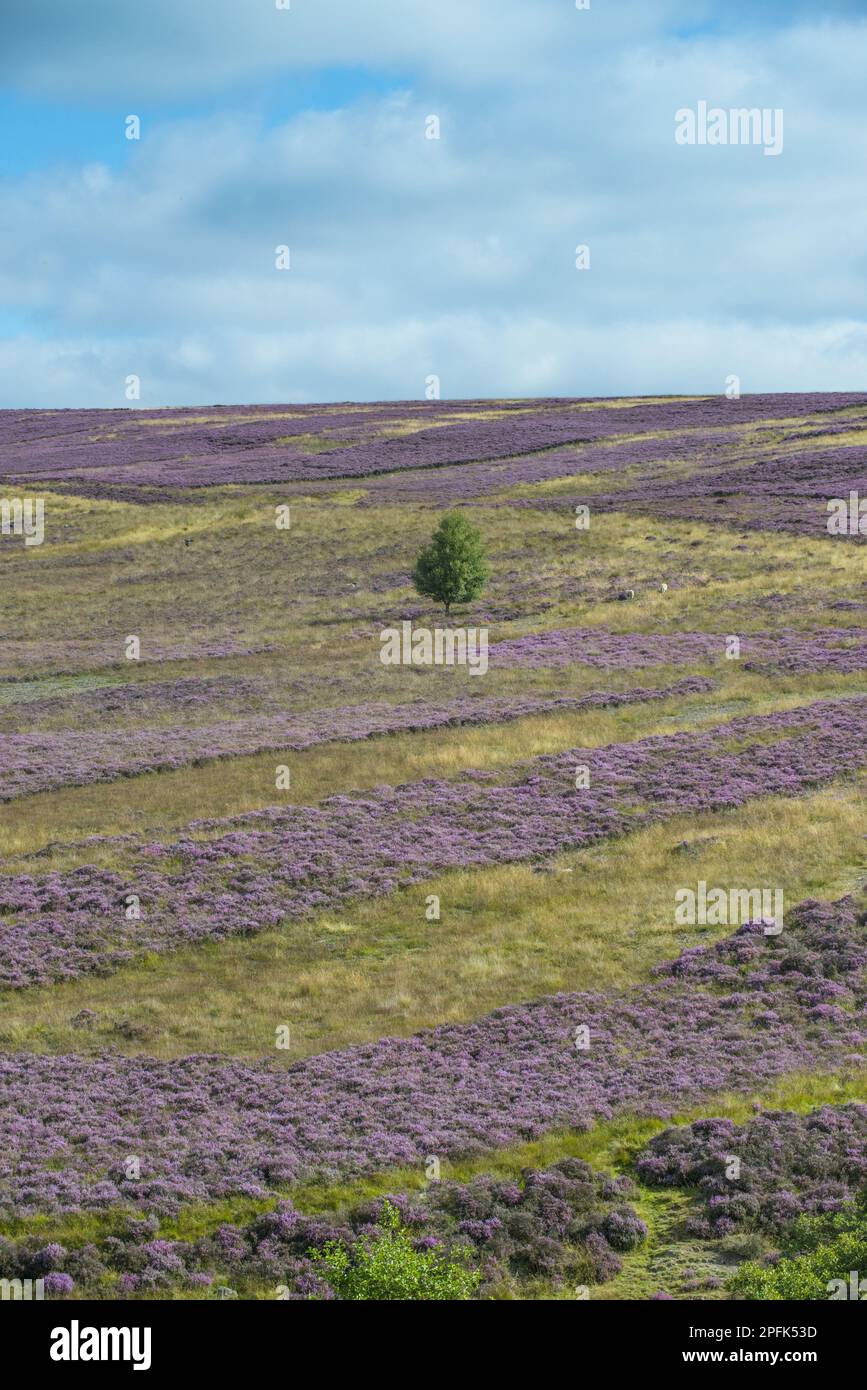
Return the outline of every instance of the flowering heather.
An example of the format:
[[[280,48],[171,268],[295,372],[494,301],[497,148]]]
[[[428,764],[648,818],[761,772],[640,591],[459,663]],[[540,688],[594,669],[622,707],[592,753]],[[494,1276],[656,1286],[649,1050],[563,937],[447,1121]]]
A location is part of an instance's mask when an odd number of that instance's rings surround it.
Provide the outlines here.
[[[569,403],[557,403],[556,409],[540,401],[531,410],[515,411],[505,418],[468,423],[462,422],[392,440],[368,442],[348,451],[337,460],[319,454],[320,476],[372,475],[378,472],[437,467],[480,460],[505,459],[566,444],[589,443],[645,432],[690,429],[702,431],[786,415],[810,413],[812,398],[792,396],[750,396],[735,404],[724,397],[662,402],[637,401],[633,406],[618,410],[590,404],[580,409],[569,408]],[[867,404],[867,398],[862,397],[825,397],[825,409]]]
[[[692,677],[667,688],[595,693],[582,697],[461,698],[441,707],[422,701],[404,705],[373,704],[315,711],[302,715],[259,715],[238,720],[217,721],[201,726],[161,726],[149,729],[100,728],[77,731],[0,734],[0,802],[66,785],[82,785],[215,759],[281,749],[299,751],[321,743],[357,741],[386,734],[505,722],[532,715],[585,710],[703,693],[713,687],[710,681]],[[106,711],[168,695],[184,704],[208,704],[209,687],[221,689],[217,682],[203,683],[191,680],[150,686],[142,684],[77,697],[92,709]]]
[[[725,658],[727,635],[692,632],[672,634],[614,633],[598,627],[546,631],[495,644],[490,651],[491,665],[536,668],[579,664],[608,669],[632,669],[661,665],[683,665],[721,661]],[[846,674],[867,670],[867,628],[824,629],[806,633],[784,627],[772,632],[745,633],[741,638],[741,656],[745,669],[777,668],[784,671],[802,673],[829,670]]]
[[[755,638],[747,636],[742,643],[742,655],[747,656],[743,666],[749,670],[777,670],[793,673],[808,673],[828,671],[850,674],[867,670],[867,629],[854,628],[822,629],[809,633],[800,633],[784,628],[777,633],[757,634]]]
[[[723,462],[712,455],[679,477],[654,476],[652,470],[629,486],[590,495],[516,502],[511,505],[572,512],[576,504],[585,503],[598,512],[618,512],[755,529],[828,537],[828,500],[847,498],[851,490],[867,497],[867,449],[861,444],[819,449],[812,438],[806,439],[798,452],[771,452],[766,456],[756,456],[756,450]],[[863,534],[846,537],[851,541],[864,542]]]
[[[117,1293],[139,1295],[161,1290],[207,1288],[228,1277],[233,1287],[289,1286],[294,1298],[333,1297],[309,1253],[335,1241],[349,1249],[359,1237],[377,1239],[386,1201],[398,1214],[418,1250],[467,1248],[485,1276],[479,1296],[486,1297],[505,1277],[543,1276],[558,1282],[566,1275],[590,1284],[603,1283],[620,1269],[618,1254],[640,1246],[648,1231],[626,1200],[633,1189],[629,1179],[608,1179],[577,1159],[567,1159],[542,1170],[524,1170],[518,1183],[484,1175],[466,1183],[442,1181],[409,1198],[399,1192],[355,1207],[344,1214],[303,1215],[287,1199],[241,1226],[225,1223],[212,1234],[190,1241],[160,1239],[158,1218],[128,1219],[115,1236],[73,1250],[32,1237],[14,1242],[0,1239],[0,1278],[39,1278],[51,1269],[59,1292],[96,1286],[107,1277],[117,1280]]]
[[[867,767],[867,597],[854,552],[827,532],[828,500],[867,495],[867,392],[621,400],[424,401],[93,411],[0,411],[0,483],[7,498],[43,496],[47,521],[41,549],[3,537],[7,600],[0,630],[0,809],[7,866],[0,865],[0,1000],[8,1012],[0,1056],[0,1217],[16,1234],[0,1243],[0,1279],[42,1279],[47,1297],[352,1297],[338,1265],[377,1240],[407,1275],[441,1260],[481,1299],[544,1296],[625,1276],[601,1296],[713,1296],[730,1261],[860,1213],[867,1188],[867,1105],[756,1115],[741,1125],[713,1117],[721,1099],[790,1091],[863,1096],[867,1011],[867,900],[790,902],[780,934],[762,922],[684,930],[689,947],[659,966],[633,906],[671,876],[664,843],[682,817],[719,821],[710,836],[678,845],[675,860],[717,840],[734,881],[764,881],[776,857],[823,899],[860,880],[852,799]],[[491,563],[491,588],[463,617],[495,635],[487,684],[418,668],[388,671],[378,660],[382,627],[440,624],[442,614],[412,590],[413,560],[440,507],[478,510]],[[522,1152],[586,1147],[571,1136],[603,1124],[640,1136],[637,1167],[648,1209],[664,1213],[645,1229],[634,1184],[571,1159],[514,1176],[423,1183],[433,1161],[509,1171]],[[553,869],[568,860],[606,959],[556,916],[557,892],[540,892],[541,936],[511,918],[525,865]],[[320,1205],[373,1175],[406,1195]],[[647,829],[663,855],[611,854],[610,839]],[[352,935],[360,906],[396,894],[380,927]],[[380,1036],[398,1018],[463,1020],[402,1037]],[[816,538],[814,544],[751,542],[746,527]],[[819,787],[826,863],[804,812]],[[325,762],[328,780],[299,805],[298,785]],[[564,751],[531,757],[542,722]],[[661,633],[583,627],[606,606],[611,628],[661,626]],[[261,986],[244,1003],[235,989],[249,965]],[[438,932],[429,894],[440,894],[451,928]],[[293,764],[291,798],[272,779],[281,763]],[[443,774],[417,777],[438,742]],[[298,966],[287,1003],[280,955]],[[377,757],[384,785],[358,790]],[[590,534],[575,528],[577,503],[590,507]],[[127,660],[127,634],[140,635],[140,662]],[[487,899],[479,937],[468,906]],[[611,743],[593,747],[603,709]],[[468,769],[466,747],[486,748]]]
[[[3,477],[52,483],[83,480],[95,484],[94,495],[101,495],[106,484],[197,487],[207,484],[271,481],[303,476],[310,457],[309,438],[317,436],[317,445],[338,453],[344,444],[364,441],[372,431],[405,418],[398,410],[251,407],[240,411],[216,407],[207,411],[61,411],[27,415],[0,411],[0,447],[3,451]]]
[[[640,433],[729,430],[767,420],[811,417],[867,404],[864,395],[841,394],[757,395],[734,401],[721,397],[663,401],[641,401],[615,409],[602,402],[580,401],[396,403],[367,407],[255,407],[232,410],[0,412],[1,477],[13,482],[62,482],[91,493],[112,485],[158,488],[362,477],[514,457],[571,444],[594,443]],[[316,450],[309,450],[309,437],[317,436]]]
[[[447,506],[459,501],[479,498],[518,486],[548,482],[576,475],[615,474],[654,467],[662,462],[692,465],[698,456],[706,459],[730,454],[732,447],[732,428],[702,429],[684,425],[680,430],[666,429],[663,433],[622,439],[616,434],[596,442],[550,447],[540,451],[495,461],[440,466],[435,469],[410,469],[367,480],[368,495],[363,505],[377,505],[389,502],[425,501]]]
[[[842,1107],[824,1106],[805,1116],[789,1112],[767,1111],[741,1126],[727,1119],[711,1118],[668,1130],[652,1139],[636,1163],[641,1181],[651,1185],[698,1188],[704,1205],[704,1215],[691,1226],[698,1235],[719,1237],[740,1229],[760,1228],[779,1235],[798,1215],[834,1212],[867,1193],[867,1105],[853,1103]],[[821,977],[802,982],[802,1003],[817,1016],[826,1007],[843,1011],[838,1002],[849,998],[846,982]],[[732,1167],[732,1159],[740,1160],[736,1174]],[[796,958],[796,971],[805,962]]]
[[[586,1128],[596,1121],[630,1113],[662,1117],[720,1091],[764,1088],[789,1072],[860,1065],[867,1034],[867,921],[846,898],[836,904],[808,902],[793,912],[782,936],[766,936],[759,924],[747,924],[714,947],[686,952],[648,984],[617,992],[564,994],[502,1009],[469,1024],[447,1026],[307,1058],[285,1070],[199,1055],[168,1062],[143,1057],[6,1054],[0,1060],[0,1211],[10,1217],[39,1212],[103,1210],[125,1203],[145,1211],[172,1213],[182,1203],[238,1194],[261,1197],[304,1178],[330,1179],[422,1162],[430,1153],[451,1159],[533,1139],[557,1127]],[[815,1002],[831,984],[837,987],[831,1008]],[[576,1028],[589,1029],[589,1048],[575,1048]],[[129,1155],[139,1158],[140,1178],[127,1177]]]
[[[764,795],[796,795],[864,765],[866,697],[816,702],[790,711],[738,719],[715,728],[545,756],[513,769],[509,781],[478,773],[453,782],[434,779],[329,798],[317,807],[274,807],[228,819],[193,822],[190,829],[202,837],[143,847],[124,874],[90,866],[38,878],[27,875],[0,877],[0,982],[16,987],[110,969],[136,954],[258,931],[355,898],[381,895],[452,869],[518,862],[579,848],[677,814],[727,809]],[[122,905],[130,892],[141,898],[142,918],[127,922]],[[575,764],[589,768],[589,788],[576,790]]]
[[[52,694],[33,693],[34,688],[42,690],[37,682],[28,688],[24,682],[8,682],[0,688],[0,705],[10,706],[26,702],[26,716],[29,723],[63,714],[108,716],[128,714],[139,717],[170,710],[210,710],[215,702],[233,701],[244,707],[261,691],[255,680],[231,676],[179,678],[167,681],[119,681],[109,676],[92,676],[93,688],[67,688]]]
[[[129,668],[121,638],[115,641],[81,640],[30,641],[4,638],[0,648],[0,680],[20,679],[23,671],[30,680],[37,673],[41,675],[76,675],[84,671],[113,667]],[[251,646],[245,641],[228,636],[196,640],[167,642],[157,638],[148,640],[143,644],[142,657],[149,662],[161,662],[232,658],[250,655],[269,650],[268,646]]]

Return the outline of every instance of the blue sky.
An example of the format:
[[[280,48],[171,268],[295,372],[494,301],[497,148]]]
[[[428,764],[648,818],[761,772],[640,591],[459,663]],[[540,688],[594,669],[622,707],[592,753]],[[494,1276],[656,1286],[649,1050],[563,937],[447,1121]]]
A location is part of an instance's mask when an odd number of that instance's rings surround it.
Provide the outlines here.
[[[271,0],[143,0],[131,7],[108,0],[31,0],[0,12],[0,406],[124,406],[126,377],[140,377],[142,406],[248,401],[423,398],[427,377],[437,374],[444,397],[721,391],[733,373],[746,391],[864,388],[867,373],[867,0],[751,0],[724,4],[690,0],[597,0],[580,12],[571,0],[295,0],[283,11]],[[771,159],[757,146],[682,146],[675,141],[675,112],[699,103],[783,111],[784,150]],[[124,138],[129,114],[141,119],[141,140]],[[291,249],[291,270],[276,269],[276,246]],[[576,270],[576,246],[590,246],[590,269]],[[424,138],[431,114],[440,121],[440,140]]]

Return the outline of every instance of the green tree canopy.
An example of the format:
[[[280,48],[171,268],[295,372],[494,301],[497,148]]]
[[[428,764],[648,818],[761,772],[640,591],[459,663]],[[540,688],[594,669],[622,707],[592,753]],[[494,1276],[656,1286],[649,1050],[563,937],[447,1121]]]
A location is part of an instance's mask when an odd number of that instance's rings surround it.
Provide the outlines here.
[[[414,570],[414,583],[418,593],[443,603],[447,614],[453,604],[470,602],[480,595],[489,574],[480,532],[462,511],[452,511],[443,516],[430,541],[419,553]]]

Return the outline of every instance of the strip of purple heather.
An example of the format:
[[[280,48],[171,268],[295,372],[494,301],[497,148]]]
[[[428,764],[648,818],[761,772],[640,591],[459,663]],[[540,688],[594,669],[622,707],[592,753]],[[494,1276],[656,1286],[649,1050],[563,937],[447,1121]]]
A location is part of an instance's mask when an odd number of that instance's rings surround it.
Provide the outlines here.
[[[731,434],[729,430],[703,431],[689,429],[680,434],[618,441],[616,437],[609,442],[548,448],[544,451],[493,462],[478,462],[469,467],[465,464],[445,465],[436,469],[409,469],[381,478],[371,477],[366,505],[379,505],[391,501],[437,501],[444,504],[483,496],[517,486],[550,481],[576,475],[615,473],[674,460],[693,461],[696,455],[731,449]]]
[[[290,482],[330,478],[356,477],[514,457],[563,445],[662,431],[729,429],[762,420],[800,418],[865,405],[864,395],[753,395],[734,401],[721,397],[663,401],[639,401],[617,410],[596,402],[541,401],[499,406],[497,418],[490,418],[490,403],[467,402],[381,405],[364,412],[320,407],[288,412],[273,408],[243,410],[253,420],[232,420],[209,411],[207,421],[197,423],[195,413],[118,419],[118,412],[84,411],[34,421],[20,412],[0,412],[0,445],[3,451],[2,476],[12,479],[83,481],[148,487],[217,485],[223,483]],[[323,452],[308,453],[294,441],[303,434],[324,434],[335,446]],[[416,424],[419,420],[432,425],[386,438],[389,425]],[[350,447],[339,447],[338,432],[350,439]],[[461,418],[478,410],[480,419]]]
[[[797,795],[867,764],[864,736],[867,697],[816,702],[791,711],[734,720],[717,728],[546,756],[513,769],[510,781],[479,773],[454,782],[432,779],[328,799],[317,807],[275,807],[224,820],[193,822],[191,831],[211,838],[187,838],[130,852],[124,875],[91,866],[39,878],[25,875],[0,877],[0,982],[14,988],[117,967],[133,952],[156,951],[258,931],[355,899],[380,895],[451,870],[520,862],[579,848],[678,814],[729,809],[763,795]],[[140,915],[128,921],[123,906],[131,893],[139,899]]]
[[[766,936],[759,925],[747,924],[726,940],[671,964],[653,983],[609,995],[576,993],[503,1008],[470,1024],[451,1026],[311,1057],[285,1070],[199,1055],[169,1062],[140,1058],[7,1054],[0,1058],[0,1207],[5,1215],[103,1210],[124,1202],[141,1209],[171,1213],[183,1202],[211,1200],[236,1193],[259,1197],[304,1178],[332,1180],[438,1157],[457,1158],[540,1137],[556,1127],[578,1128],[627,1113],[665,1117],[716,1092],[764,1089],[788,1073],[861,1065],[867,1033],[867,927],[850,902],[802,904],[780,936]],[[828,982],[839,986],[830,1009],[812,997]]]
[[[5,708],[7,718],[24,713],[29,725],[60,715],[95,716],[101,719],[117,714],[148,715],[167,711],[209,709],[216,703],[236,702],[240,707],[248,707],[251,700],[262,693],[262,685],[254,679],[228,676],[178,678],[170,681],[122,681],[106,676],[84,678],[94,684],[54,686],[48,695],[39,682],[3,682],[0,686],[0,707]]]
[[[201,727],[167,726],[151,729],[103,729],[22,734],[0,734],[0,802],[68,785],[85,785],[153,771],[174,769],[191,763],[281,749],[300,751],[322,743],[359,741],[388,734],[507,722],[529,716],[559,712],[580,713],[585,710],[699,694],[714,688],[710,680],[693,677],[659,689],[640,688],[622,692],[595,692],[582,697],[464,697],[441,707],[422,701],[404,705],[372,704],[316,711],[301,715],[259,715],[247,719],[217,721]],[[146,684],[126,688],[138,700],[149,697]],[[192,700],[192,681],[183,683],[185,700]]]
[[[599,628],[575,628],[536,633],[495,644],[490,651],[490,664],[502,667],[546,668],[577,664],[610,669],[636,669],[661,665],[681,665],[722,661],[727,655],[727,635],[696,632],[668,634],[618,633]],[[785,627],[772,632],[746,633],[740,637],[740,657],[746,669],[774,669],[802,673],[830,671],[846,674],[867,670],[867,629],[854,627],[803,632]]]
[[[0,654],[0,680],[33,680],[46,675],[77,675],[87,671],[128,665],[122,639],[115,641],[80,640],[32,641],[11,639],[4,640]],[[207,660],[252,655],[273,650],[270,645],[251,646],[246,642],[230,636],[197,640],[148,640],[142,644],[141,660],[151,662]]]
[[[722,460],[714,457],[700,461],[684,476],[673,479],[648,475],[626,488],[582,496],[517,500],[508,505],[572,514],[576,504],[587,504],[594,512],[617,512],[746,528],[828,537],[829,501],[847,501],[853,491],[863,499],[867,493],[867,470],[864,445],[851,445],[828,449],[805,446],[801,452]],[[856,529],[844,538],[862,544],[866,537]]]
[[[733,447],[731,429],[700,431],[689,427],[681,433],[619,441],[616,436],[605,442],[549,448],[544,451],[493,462],[447,465],[434,469],[410,469],[369,480],[364,506],[407,501],[437,502],[446,506],[457,501],[478,498],[515,487],[566,478],[577,475],[618,473],[653,466],[662,461],[693,463],[698,456],[706,458],[730,455]]]

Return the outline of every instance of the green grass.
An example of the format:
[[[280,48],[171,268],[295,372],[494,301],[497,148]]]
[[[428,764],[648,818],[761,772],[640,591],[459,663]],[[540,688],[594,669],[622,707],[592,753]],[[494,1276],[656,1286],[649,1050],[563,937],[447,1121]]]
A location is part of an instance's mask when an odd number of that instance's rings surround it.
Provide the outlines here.
[[[387,507],[384,526],[370,509],[305,496],[301,488],[281,489],[277,500],[292,504],[292,529],[278,532],[274,525],[275,488],[217,489],[197,494],[194,502],[138,505],[47,494],[45,545],[3,551],[6,629],[16,637],[0,654],[0,675],[22,673],[14,642],[109,641],[134,633],[163,640],[234,635],[249,645],[272,642],[306,667],[316,663],[314,631],[333,636],[321,658],[338,670],[364,659],[364,648],[350,638],[355,627],[393,615],[394,602],[364,589],[371,577],[408,569],[431,528],[431,510],[424,505]],[[858,547],[836,545],[833,538],[810,539],[750,532],[744,551],[733,548],[738,532],[699,523],[654,521],[617,514],[593,516],[589,532],[575,532],[570,516],[482,506],[474,510],[491,555],[492,581],[474,611],[507,604],[516,617],[494,621],[492,637],[509,636],[522,619],[534,628],[574,623],[650,631],[729,630],[736,614],[746,630],[779,620],[779,599],[772,614],[763,614],[762,596],[781,595],[784,615],[795,626],[844,623],[846,616],[828,609],[829,602],[859,593],[863,571]],[[611,593],[627,586],[637,589],[635,604],[611,604]],[[644,591],[664,578],[670,593]],[[581,593],[571,599],[562,592],[566,580]],[[540,607],[554,600],[539,624]],[[50,667],[49,648],[39,664]]]

